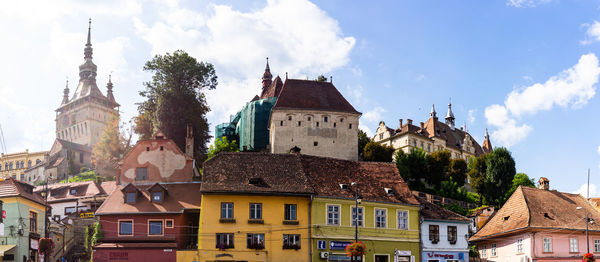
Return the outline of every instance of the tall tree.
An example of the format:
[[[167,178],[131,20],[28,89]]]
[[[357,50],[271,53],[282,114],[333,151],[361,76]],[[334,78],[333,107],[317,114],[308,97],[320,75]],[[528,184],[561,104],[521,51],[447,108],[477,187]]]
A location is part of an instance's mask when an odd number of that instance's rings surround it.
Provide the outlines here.
[[[490,152],[486,158],[485,187],[483,194],[486,200],[498,207],[502,205],[506,194],[511,188],[513,179],[516,173],[515,162],[507,148],[499,147]]]
[[[526,173],[517,173],[514,177],[512,181],[512,185],[509,190],[506,194],[504,201],[505,202],[516,190],[519,186],[530,187],[535,188],[535,183],[533,178],[529,178]]]
[[[143,69],[153,73],[152,80],[145,83],[146,89],[139,94],[147,100],[138,104],[138,115],[135,120],[136,127],[135,131],[139,134],[141,139],[146,139],[152,137],[153,133],[160,130],[169,138],[173,139],[180,148],[185,152],[186,132],[187,124],[192,124],[194,133],[194,157],[200,160],[204,157],[207,151],[206,144],[210,138],[206,114],[210,110],[206,102],[204,90],[217,88],[217,77],[212,64],[198,61],[181,50],[177,50],[173,54],[157,55],[151,60],[146,63]]]
[[[486,162],[487,154],[484,154],[477,157],[470,157],[468,165],[468,175],[470,179],[472,189],[479,194],[482,195],[485,190],[485,182],[486,166]]]
[[[207,160],[217,155],[218,153],[223,152],[239,152],[239,145],[238,145],[236,140],[229,141],[229,139],[225,136],[221,137],[223,138],[219,138],[215,139],[214,144],[209,147],[207,155]]]
[[[427,165],[426,152],[419,148],[414,148],[407,154],[402,151],[403,150],[398,150],[395,157],[396,164],[398,168],[399,172],[402,177],[408,184],[411,189],[416,190],[421,190],[425,189],[424,181],[425,179],[425,175],[427,172]]]
[[[120,129],[119,124],[119,117],[112,117],[105,127],[98,143],[92,148],[93,162],[97,173],[103,176],[110,176],[115,175],[116,167],[117,163],[129,149],[132,135],[131,128],[127,129]],[[126,127],[123,123],[121,126]]]
[[[391,162],[393,157],[394,151],[392,147],[374,142],[370,141],[365,145],[363,152],[363,160],[366,161],[389,162]]]
[[[464,184],[466,179],[467,173],[467,164],[465,160],[461,159],[452,159],[450,162],[448,169],[448,179],[452,178],[451,179],[455,182],[457,183],[458,187],[462,187]]]
[[[443,151],[438,151],[431,153],[427,155],[427,170],[428,168],[427,177],[427,182],[431,187],[432,185],[435,189],[439,189],[441,185],[441,182],[447,179],[447,174],[451,156],[450,152],[446,150],[441,150]]]
[[[366,145],[370,140],[365,132],[360,129],[359,128],[357,133],[358,135],[358,150],[359,160],[361,160],[364,158],[363,153],[365,151],[363,151]]]

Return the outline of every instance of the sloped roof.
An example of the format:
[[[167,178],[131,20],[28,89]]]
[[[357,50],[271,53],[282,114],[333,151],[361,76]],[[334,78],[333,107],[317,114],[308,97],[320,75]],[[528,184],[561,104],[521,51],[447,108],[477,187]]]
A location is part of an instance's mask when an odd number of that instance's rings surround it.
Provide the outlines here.
[[[48,196],[48,201],[50,202],[60,200],[73,199],[85,197],[89,197],[107,195],[111,192],[106,192],[102,186],[94,181],[85,181],[83,182],[61,183],[51,184],[47,186],[50,193]],[[40,192],[45,190],[45,186],[37,186],[34,191],[36,192]],[[71,193],[71,189],[76,189],[76,194],[72,195]],[[102,182],[105,183],[109,183],[116,184],[115,181]],[[105,185],[108,187],[108,184]]]
[[[588,201],[579,194],[574,194],[559,192],[555,190],[546,190],[520,186],[504,205],[490,221],[469,240],[473,241],[482,240],[500,235],[507,234],[513,231],[532,229],[543,229],[586,230],[585,218],[586,212],[591,219],[600,222],[600,215]],[[589,223],[589,229],[593,231],[600,231],[600,223]],[[579,211],[576,207],[582,207]]]
[[[56,138],[56,141],[61,144],[66,148],[73,149],[85,152],[90,152],[93,150],[88,146],[84,145],[71,142],[70,142],[66,140]]]
[[[163,202],[152,202],[150,193],[147,190],[155,184],[145,185],[136,185],[140,192],[135,203],[124,203],[124,196],[122,189],[126,186],[118,186],[104,202],[96,212],[97,215],[119,214],[128,213],[156,213],[163,212],[180,213],[187,209],[199,209],[201,202],[200,183],[196,182],[188,183],[162,183],[160,184],[168,190],[169,194],[165,196]]]
[[[360,162],[297,154],[279,154],[244,152],[231,153],[225,152],[218,155],[204,163],[202,192],[266,193],[289,194],[313,194],[325,197],[354,198],[353,190],[341,189],[339,184],[349,184],[355,181],[363,200],[417,205],[418,202],[411,193],[407,185],[402,179],[394,163]],[[395,194],[387,194],[385,188],[392,188]],[[250,183],[253,179],[255,183]]]
[[[269,97],[278,97],[281,91],[283,86],[283,82],[279,76],[277,76],[272,82],[269,86],[269,87],[263,90],[261,94],[260,99],[268,98]]]
[[[0,180],[0,198],[5,197],[11,197],[20,196],[43,205],[44,205],[44,201],[39,193],[35,193],[33,190],[33,186],[28,184],[24,182],[19,181],[10,177]]]
[[[421,206],[421,215],[424,219],[443,220],[462,222],[470,222],[470,219],[466,217],[451,211],[429,202],[422,198],[416,197],[419,202]]]
[[[296,109],[313,110],[337,112],[344,112],[360,114],[342,95],[331,82],[325,82],[310,80],[286,79],[285,83],[284,83],[276,103],[273,108],[274,110],[279,109]]]

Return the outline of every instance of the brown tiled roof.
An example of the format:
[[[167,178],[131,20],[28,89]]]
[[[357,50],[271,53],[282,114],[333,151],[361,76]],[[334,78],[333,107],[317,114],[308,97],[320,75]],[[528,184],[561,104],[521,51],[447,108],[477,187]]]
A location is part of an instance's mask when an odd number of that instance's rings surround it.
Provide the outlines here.
[[[270,97],[278,97],[281,91],[283,86],[283,82],[279,76],[277,76],[272,82],[267,89],[263,90],[260,99],[262,99]]]
[[[96,196],[107,195],[111,192],[106,192],[103,187],[94,181],[85,181],[83,182],[59,183],[48,185],[48,189],[50,193],[48,197],[48,202],[56,201],[86,197],[91,197]],[[42,192],[47,188],[44,186],[37,186],[34,191],[37,192]],[[113,185],[113,190],[117,182],[109,181],[105,182],[108,189],[110,183],[114,184]],[[75,189],[77,194],[73,195],[70,194],[71,189]]]
[[[443,122],[438,121],[437,118],[430,117],[424,125],[425,135],[431,138],[436,137],[440,137],[446,141],[446,146],[457,150],[461,150],[465,138],[468,133],[458,128],[452,128]],[[471,136],[469,135],[472,144],[475,150],[475,155],[479,156],[479,155],[483,154],[483,150],[476,140]]]
[[[461,215],[451,211],[429,202],[422,198],[416,197],[419,202],[421,206],[421,215],[424,219],[445,220],[455,221],[462,222],[470,222],[470,219]]]
[[[286,80],[273,109],[296,109],[313,110],[339,112],[347,112],[360,114],[342,95],[331,82],[323,82],[311,80],[287,79]]]
[[[100,185],[103,191],[108,195],[109,195],[117,188],[117,184],[116,181],[103,181],[105,182],[101,182]]]
[[[39,193],[33,192],[33,186],[28,184],[24,182],[19,181],[10,177],[0,180],[0,198],[5,197],[9,197],[20,196],[28,199],[38,203],[44,205],[44,201]]]
[[[266,193],[289,194],[314,194],[325,197],[354,198],[353,191],[340,188],[339,184],[349,184],[357,181],[361,196],[364,200],[385,202],[413,204],[417,206],[418,202],[411,193],[407,185],[402,179],[394,163],[360,162],[296,154],[278,154],[245,152],[229,153],[220,153],[220,154],[204,163],[202,192]],[[385,188],[392,188],[395,194],[387,194]],[[251,184],[252,179],[257,183]]]
[[[290,154],[249,153],[221,153],[203,164],[202,187],[202,192],[237,192],[260,193],[282,193],[305,194],[312,193],[313,189],[308,184],[301,168],[299,160],[297,156]],[[257,182],[252,185],[251,182]]]
[[[586,212],[591,219],[600,222],[600,215],[588,201],[579,194],[574,194],[559,192],[555,190],[546,190],[520,186],[504,205],[490,221],[469,240],[475,241],[510,233],[519,230],[538,229],[557,230],[561,229],[572,230],[585,230],[586,226],[585,219]],[[600,223],[589,223],[589,229],[593,231],[600,231]],[[583,208],[577,211],[577,207]]]
[[[187,209],[199,209],[201,202],[200,183],[194,182],[188,183],[161,183],[161,185],[167,189],[169,193],[164,197],[164,201],[159,203],[151,201],[151,196],[147,189],[153,186],[153,184],[135,186],[140,190],[141,194],[137,198],[135,203],[124,203],[124,196],[121,190],[125,186],[119,186],[104,202],[96,212],[96,215],[123,214],[128,213],[152,213],[163,212],[180,213]]]

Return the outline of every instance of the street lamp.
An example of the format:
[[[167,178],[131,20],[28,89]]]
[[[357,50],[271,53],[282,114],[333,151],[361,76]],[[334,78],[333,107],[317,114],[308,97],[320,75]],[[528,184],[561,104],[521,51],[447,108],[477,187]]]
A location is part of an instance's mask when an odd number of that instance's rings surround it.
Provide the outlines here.
[[[355,243],[359,242],[358,241],[358,204],[361,203],[361,197],[359,193],[359,189],[355,186],[358,185],[354,182],[352,182],[351,185],[353,187],[355,202],[354,222],[355,224]],[[358,261],[358,259],[356,259],[356,256],[352,256],[352,261]]]

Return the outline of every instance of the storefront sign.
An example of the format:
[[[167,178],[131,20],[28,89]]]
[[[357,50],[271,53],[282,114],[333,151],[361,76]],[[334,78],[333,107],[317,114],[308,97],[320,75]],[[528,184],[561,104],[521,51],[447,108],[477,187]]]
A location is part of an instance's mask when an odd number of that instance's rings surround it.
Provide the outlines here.
[[[330,241],[330,249],[333,250],[344,250],[347,245],[351,244],[351,242],[347,241]]]
[[[94,212],[82,212],[80,213],[79,214],[80,218],[94,218]]]
[[[318,240],[317,243],[317,248],[320,250],[325,250],[326,248],[326,241],[324,240]]]
[[[406,251],[396,250],[395,253],[396,256],[411,256],[411,251]]]
[[[437,258],[452,259],[454,258],[454,255],[452,254],[443,254],[432,252],[428,252],[427,255],[429,258],[433,258],[433,257]]]

